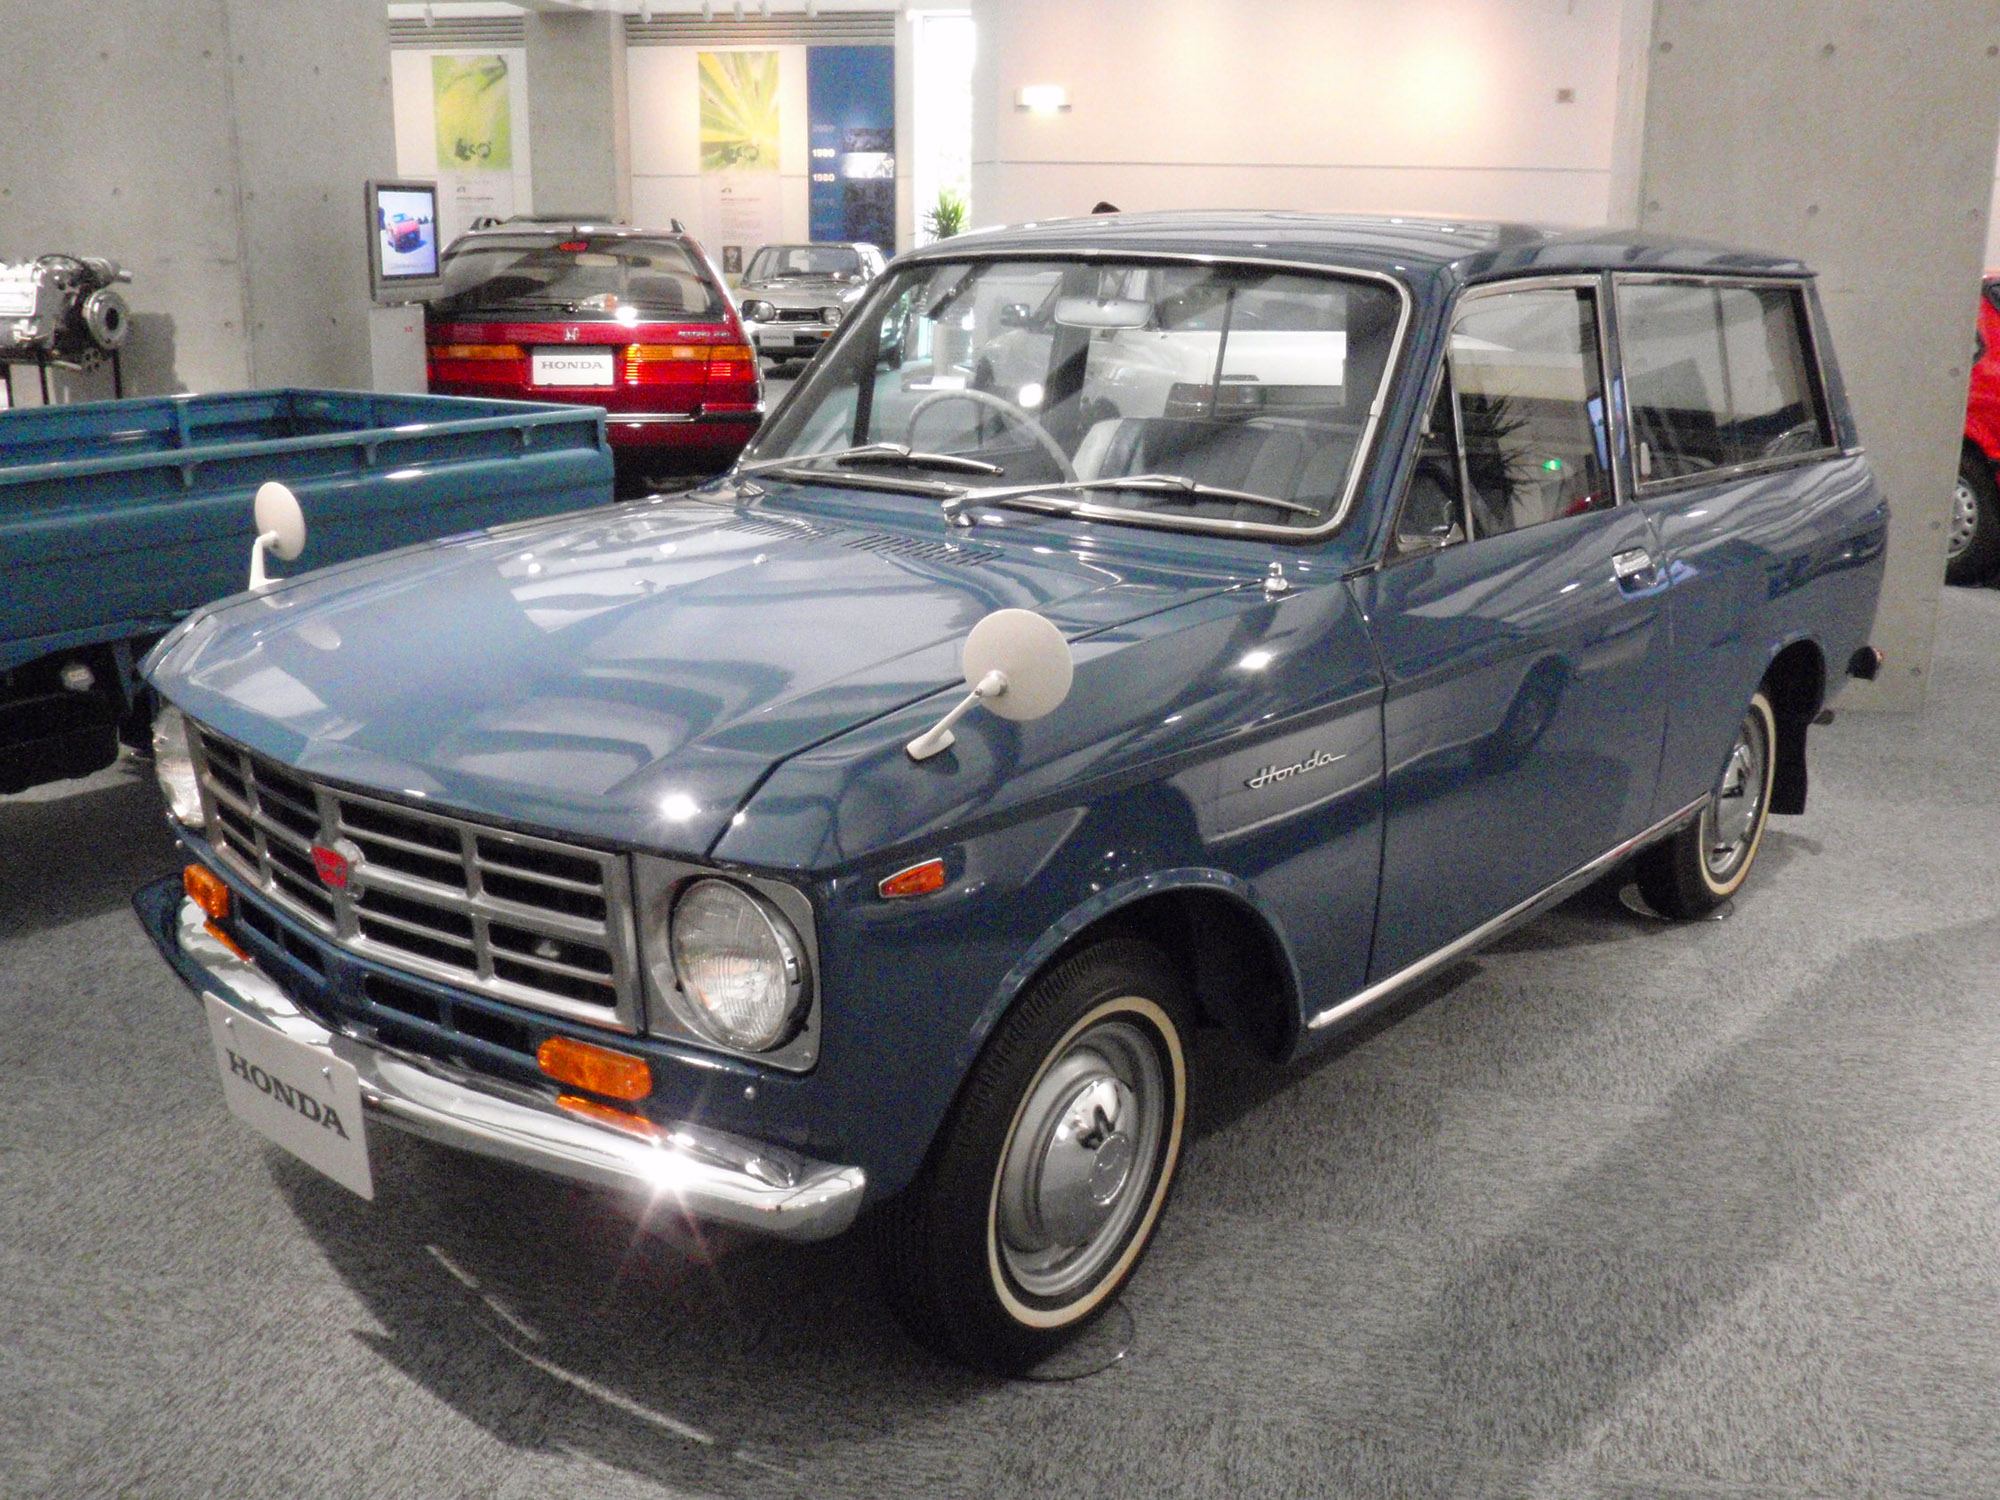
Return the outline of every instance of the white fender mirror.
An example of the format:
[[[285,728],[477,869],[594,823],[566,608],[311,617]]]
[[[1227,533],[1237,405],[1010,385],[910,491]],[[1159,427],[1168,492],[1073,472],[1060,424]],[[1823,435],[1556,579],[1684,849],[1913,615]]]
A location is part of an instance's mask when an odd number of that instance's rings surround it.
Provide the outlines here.
[[[955,743],[951,728],[975,703],[982,703],[997,716],[1014,721],[1031,721],[1049,715],[1066,699],[1074,678],[1071,650],[1057,627],[1038,613],[1022,609],[1004,609],[983,617],[967,635],[963,652],[964,673],[970,693],[934,726],[905,745],[908,756],[921,762]]]
[[[272,582],[265,570],[266,555],[273,554],[285,561],[296,560],[306,543],[306,523],[299,501],[288,487],[278,481],[267,481],[259,487],[254,500],[254,518],[258,531],[251,553],[248,588],[253,591],[262,591]]]

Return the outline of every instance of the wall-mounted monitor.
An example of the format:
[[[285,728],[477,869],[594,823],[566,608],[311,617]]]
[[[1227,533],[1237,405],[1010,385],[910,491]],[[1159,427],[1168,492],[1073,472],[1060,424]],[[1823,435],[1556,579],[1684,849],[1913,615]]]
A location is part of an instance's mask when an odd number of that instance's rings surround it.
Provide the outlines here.
[[[408,180],[370,180],[366,185],[366,220],[369,236],[370,291],[372,299],[381,305],[429,300],[442,290],[437,222],[438,191],[435,182]]]

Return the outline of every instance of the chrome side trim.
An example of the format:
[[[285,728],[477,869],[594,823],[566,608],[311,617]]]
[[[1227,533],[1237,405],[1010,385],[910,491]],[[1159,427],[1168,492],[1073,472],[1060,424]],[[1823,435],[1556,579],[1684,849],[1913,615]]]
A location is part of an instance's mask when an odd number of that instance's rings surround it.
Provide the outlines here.
[[[1408,988],[1462,956],[1536,916],[1580,890],[1637,850],[1676,831],[1701,813],[1710,800],[1707,794],[1568,874],[1543,891],[1523,901],[1443,947],[1310,1018],[1307,1029],[1320,1030],[1379,1003]]]
[[[201,991],[327,1057],[337,1057],[356,1067],[365,1112],[372,1121],[442,1144],[673,1206],[692,1218],[735,1225],[789,1240],[817,1240],[839,1234],[853,1222],[866,1191],[861,1167],[828,1164],[730,1133],[687,1123],[664,1127],[665,1140],[647,1140],[570,1115],[530,1089],[506,1085],[326,1029],[302,1011],[255,964],[236,957],[205,931],[205,916],[190,900],[182,899],[175,931],[181,958],[202,973]]]

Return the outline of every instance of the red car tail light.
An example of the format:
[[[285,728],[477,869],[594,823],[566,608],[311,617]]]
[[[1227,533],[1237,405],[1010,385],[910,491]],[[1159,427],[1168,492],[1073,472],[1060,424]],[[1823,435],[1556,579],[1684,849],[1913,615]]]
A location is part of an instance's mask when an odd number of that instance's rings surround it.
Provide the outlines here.
[[[625,382],[632,385],[675,384],[694,382],[702,379],[709,350],[706,346],[674,344],[634,344],[627,347],[625,359]]]

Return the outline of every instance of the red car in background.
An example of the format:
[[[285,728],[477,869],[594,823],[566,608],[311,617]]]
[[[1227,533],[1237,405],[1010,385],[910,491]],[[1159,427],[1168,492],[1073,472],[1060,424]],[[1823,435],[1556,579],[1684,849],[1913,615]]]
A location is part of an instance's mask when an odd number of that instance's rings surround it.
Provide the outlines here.
[[[1952,584],[1977,584],[2000,572],[2000,485],[1996,485],[1996,466],[2000,466],[2000,272],[1987,272],[1979,304],[1975,359],[1972,367],[1959,472],[1955,487],[1948,545],[1946,580]]]
[[[442,260],[443,291],[426,309],[429,390],[437,393],[581,403],[606,407],[608,439],[627,472],[707,475],[727,468],[758,428],[764,408],[757,358],[718,273],[699,245],[676,224],[665,232],[593,223],[512,219],[455,239]]]

